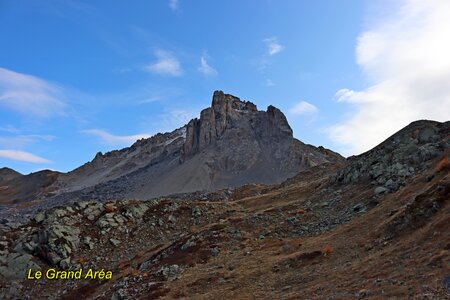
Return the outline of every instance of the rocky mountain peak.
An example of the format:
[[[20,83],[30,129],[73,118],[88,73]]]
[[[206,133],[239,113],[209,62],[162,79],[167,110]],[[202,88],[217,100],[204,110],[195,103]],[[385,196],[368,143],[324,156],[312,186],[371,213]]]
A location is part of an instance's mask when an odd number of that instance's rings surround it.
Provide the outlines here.
[[[257,106],[251,102],[242,100],[232,95],[223,93],[222,91],[214,91],[211,107],[201,110],[200,119],[194,119],[189,122],[187,126],[186,140],[184,150],[184,158],[191,157],[211,144],[222,136],[227,129],[238,128],[245,131],[247,129],[252,128],[258,136],[276,135],[287,135],[292,139],[292,131],[283,113],[278,109],[273,106],[269,106],[266,112],[257,110]]]
[[[19,193],[11,188],[0,190],[0,199],[10,200],[13,192],[17,201],[34,199],[38,195],[44,195],[48,198],[46,203],[58,204],[76,199],[94,199],[107,200],[128,197],[136,199],[145,199],[179,193],[202,191],[214,191],[220,189],[240,186],[248,183],[269,184],[279,183],[297,174],[298,172],[326,162],[338,162],[344,160],[341,156],[330,151],[305,144],[294,138],[286,117],[277,107],[269,106],[266,111],[259,111],[256,105],[220,91],[214,91],[211,105],[200,112],[200,117],[190,120],[188,124],[171,132],[157,134],[149,138],[139,140],[129,147],[104,153],[98,152],[94,159],[70,172],[47,177],[42,176],[33,181],[39,183],[29,187],[19,189],[30,193]],[[6,184],[11,187],[25,185],[15,180],[15,184]],[[43,188],[34,189],[38,185]]]
[[[253,112],[257,111],[257,106],[249,101],[241,101],[239,98],[229,94],[226,94],[221,91],[215,91],[213,94],[213,98],[211,108],[217,113],[222,114],[232,110],[243,111],[249,111]]]

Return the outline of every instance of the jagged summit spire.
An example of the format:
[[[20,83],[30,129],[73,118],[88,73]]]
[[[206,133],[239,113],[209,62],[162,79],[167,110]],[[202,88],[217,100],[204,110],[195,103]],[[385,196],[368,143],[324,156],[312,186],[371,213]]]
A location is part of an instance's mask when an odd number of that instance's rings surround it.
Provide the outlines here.
[[[239,98],[230,94],[227,94],[220,90],[216,90],[213,94],[212,104],[211,107],[216,111],[220,111],[227,107],[237,110],[257,111],[257,106],[249,101],[243,101]]]
[[[292,138],[292,131],[283,113],[278,109],[270,105],[266,112],[257,110],[257,106],[249,101],[243,101],[237,97],[219,90],[214,92],[211,107],[202,110],[199,119],[193,119],[188,123],[186,131],[186,140],[184,148],[184,158],[191,157],[221,137],[227,129],[234,128],[240,128],[243,132],[251,128],[259,135],[263,136],[270,135],[287,135],[288,138]]]

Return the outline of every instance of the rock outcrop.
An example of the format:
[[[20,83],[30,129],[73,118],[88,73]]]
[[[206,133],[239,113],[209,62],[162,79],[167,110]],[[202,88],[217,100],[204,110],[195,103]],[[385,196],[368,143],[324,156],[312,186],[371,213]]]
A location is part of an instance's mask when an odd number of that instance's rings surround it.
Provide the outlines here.
[[[213,97],[212,106],[203,110],[200,115],[200,119],[192,119],[187,125],[186,140],[184,146],[184,158],[188,158],[198,153],[221,137],[227,128],[239,127],[239,122],[244,119],[241,114],[255,113],[257,110],[257,106],[250,102],[241,102],[240,99],[231,95],[227,95],[220,91],[215,91]],[[285,122],[287,122],[284,117]]]
[[[433,121],[421,120],[412,123],[398,132],[376,147],[369,151],[360,155],[348,158],[349,166],[330,177],[332,182],[342,182],[346,184],[363,180],[369,180],[374,187],[374,194],[379,195],[386,193],[397,191],[400,187],[404,186],[409,179],[420,172],[427,167],[431,160],[441,155],[450,147],[450,122],[441,123]]]

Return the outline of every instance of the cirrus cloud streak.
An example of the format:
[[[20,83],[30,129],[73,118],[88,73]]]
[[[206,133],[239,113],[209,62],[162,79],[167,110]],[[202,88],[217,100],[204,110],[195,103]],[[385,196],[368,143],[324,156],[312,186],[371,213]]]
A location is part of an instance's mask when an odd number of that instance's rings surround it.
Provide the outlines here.
[[[83,133],[98,137],[101,141],[102,143],[112,145],[130,145],[137,141],[138,140],[144,138],[148,138],[152,136],[149,134],[124,135],[114,135],[106,131],[99,129],[90,129],[88,130],[84,130],[82,131]]]
[[[56,85],[34,76],[17,72],[4,68],[0,68],[0,105],[8,108],[28,116],[41,117],[49,117],[54,115],[63,114],[65,104],[63,100],[64,97],[62,89]]]
[[[0,156],[1,158],[5,158],[11,160],[26,162],[38,164],[51,163],[51,161],[41,157],[25,151],[15,150],[0,150]]]

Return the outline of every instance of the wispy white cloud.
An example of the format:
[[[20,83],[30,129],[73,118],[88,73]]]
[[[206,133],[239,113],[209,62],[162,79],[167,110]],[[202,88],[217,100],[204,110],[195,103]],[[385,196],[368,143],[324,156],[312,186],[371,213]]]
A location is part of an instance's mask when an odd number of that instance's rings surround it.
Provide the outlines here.
[[[347,103],[353,106],[354,112],[350,117],[336,124],[329,129],[330,137],[343,148],[339,150],[345,154],[357,154],[370,149],[409,123],[419,119],[431,119],[441,121],[449,120],[450,94],[450,24],[450,2],[446,0],[402,0],[390,16],[379,19],[366,31],[359,36],[356,52],[358,63],[373,84],[365,90],[357,91],[342,89],[335,94],[338,102]]]
[[[152,136],[149,134],[124,135],[114,135],[106,131],[99,129],[90,129],[88,130],[84,130],[82,131],[83,133],[91,135],[100,138],[101,142],[109,145],[128,146],[132,144],[138,140],[144,138],[148,138]]]
[[[37,77],[17,72],[3,68],[0,68],[0,105],[7,107],[13,110],[28,116],[39,117],[48,117],[54,115],[62,114],[64,110],[65,105],[63,100],[64,96],[61,88],[54,84],[48,82]]]
[[[143,128],[153,128],[155,132],[170,132],[178,128],[187,124],[190,120],[199,116],[200,107],[169,107],[171,108],[166,108],[162,114],[150,118],[144,119],[140,125]]]
[[[266,86],[270,87],[275,86],[275,83],[270,79],[266,79]]]
[[[263,40],[267,47],[267,51],[269,55],[274,55],[280,52],[284,49],[284,46],[279,43],[277,38],[275,37],[270,37],[272,38],[267,38]]]
[[[26,162],[38,164],[51,163],[51,161],[41,157],[28,152],[17,150],[0,150],[0,156],[1,158],[5,158],[11,160],[21,161]]]
[[[128,73],[133,71],[133,68],[129,67],[115,67],[111,70],[115,73],[123,74]]]
[[[177,108],[175,109],[171,109],[169,110],[161,116],[162,121],[162,125],[165,126],[166,130],[169,131],[173,130],[188,123],[190,120],[198,116],[199,109],[194,109],[196,108],[187,109]]]
[[[218,72],[212,67],[208,64],[207,59],[209,59],[209,57],[206,50],[200,58],[200,65],[198,69],[201,73],[207,76],[213,76],[218,74]]]
[[[39,141],[53,141],[55,138],[55,136],[49,135],[15,135],[13,136],[0,136],[0,147],[5,148],[23,148],[32,144]]]
[[[149,96],[151,97],[146,97],[140,100],[139,100],[137,104],[139,105],[146,104],[158,101],[162,99],[162,97],[156,96]]]
[[[144,67],[144,69],[147,71],[158,74],[165,75],[175,76],[179,76],[183,75],[183,70],[179,61],[172,53],[162,50],[156,50],[155,54],[157,61]]]
[[[272,63],[272,61],[271,56],[272,56],[280,52],[284,49],[284,46],[279,43],[277,38],[275,37],[270,37],[272,38],[267,38],[262,40],[262,41],[266,46],[266,52],[262,56],[255,58],[252,59],[252,64],[255,65],[258,71],[263,71],[267,69]]]
[[[173,11],[177,11],[179,8],[179,0],[169,0],[169,6]]]
[[[311,115],[315,114],[319,111],[317,107],[314,105],[308,102],[304,101],[301,101],[297,103],[287,111],[292,115],[296,116],[305,115]]]
[[[52,135],[46,135],[30,134],[28,135],[16,134],[20,132],[20,130],[14,127],[10,126],[6,126],[4,131],[14,134],[15,135],[0,136],[0,148],[7,150],[0,150],[0,157],[12,160],[21,161],[40,164],[43,163],[50,163],[51,161],[41,157],[35,155],[22,149],[26,147],[41,141],[49,142],[53,141],[56,137]]]
[[[256,58],[251,60],[252,65],[254,65],[258,71],[262,72],[263,71],[267,69],[271,64],[271,62],[265,54],[264,56]]]
[[[0,126],[0,131],[6,132],[14,134],[16,134],[20,132],[20,130],[16,127],[12,125],[7,125],[3,126]]]

